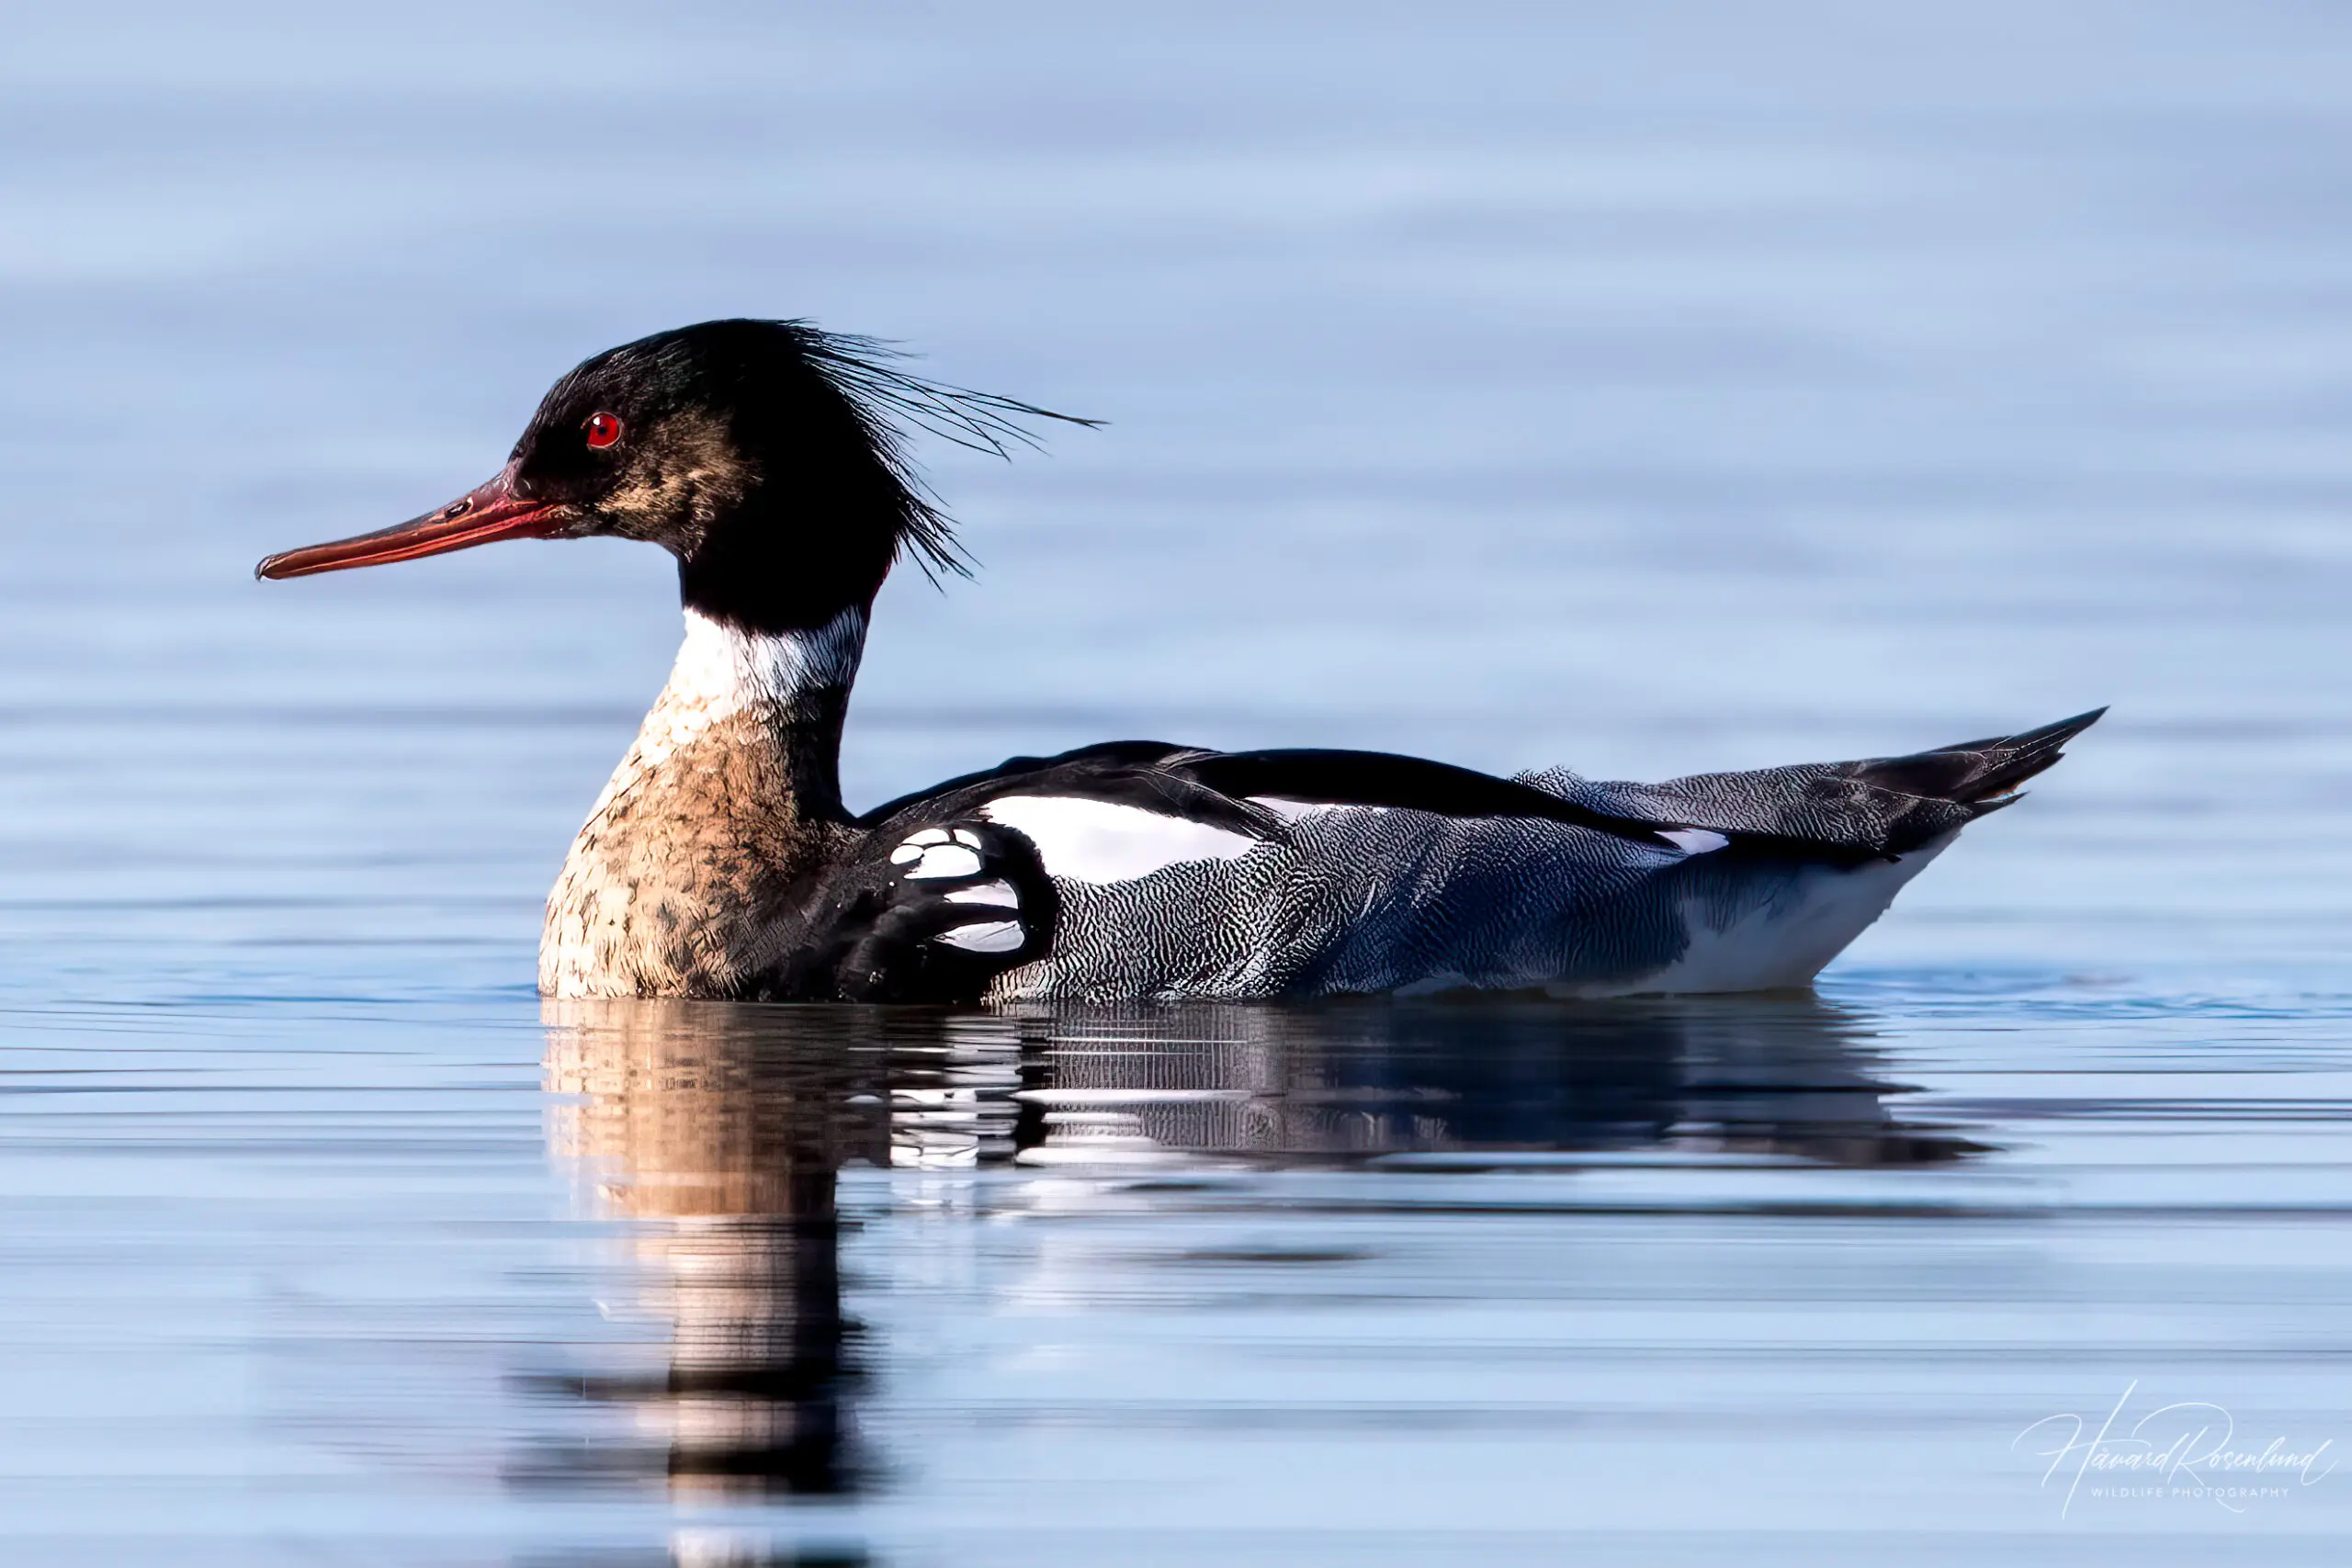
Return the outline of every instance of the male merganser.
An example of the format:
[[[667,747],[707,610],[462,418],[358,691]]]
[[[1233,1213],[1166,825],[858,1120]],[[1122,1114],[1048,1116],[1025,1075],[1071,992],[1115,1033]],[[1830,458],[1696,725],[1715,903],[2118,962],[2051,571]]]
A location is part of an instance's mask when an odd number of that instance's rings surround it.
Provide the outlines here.
[[[908,424],[1001,451],[1024,419],[1069,416],[910,376],[876,344],[795,322],[732,319],[660,333],[589,358],[549,390],[499,476],[439,510],[384,531],[269,557],[256,574],[276,579],[419,558],[503,539],[616,536],[660,544],[678,558],[686,637],[669,681],[576,840],[547,906],[538,981],[547,995],[937,1001],[1281,997],[1461,987],[1543,988],[1572,996],[1769,989],[1806,986],[1969,821],[2007,804],[2100,714],[1906,757],[1693,776],[1654,785],[1589,781],[1562,769],[1503,778],[1393,754],[1317,750],[1225,752],[1129,740],[1004,763],[853,816],[838,788],[838,746],[874,599],[894,561],[911,553],[928,571],[961,570],[953,538],[907,459]]]

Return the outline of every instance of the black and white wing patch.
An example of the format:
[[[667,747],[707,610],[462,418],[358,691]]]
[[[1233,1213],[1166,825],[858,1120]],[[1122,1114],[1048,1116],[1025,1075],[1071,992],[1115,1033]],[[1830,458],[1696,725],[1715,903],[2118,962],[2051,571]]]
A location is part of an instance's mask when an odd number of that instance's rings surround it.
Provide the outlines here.
[[[1036,852],[1021,835],[983,819],[928,824],[870,840],[858,859],[833,874],[819,918],[822,975],[801,987],[849,1001],[957,1003],[977,1001],[995,976],[1043,954],[1058,914],[1058,897]]]
[[[920,829],[893,850],[888,857],[902,885],[938,883],[940,887],[920,889],[916,894],[935,892],[941,907],[942,929],[930,940],[970,953],[1004,953],[1018,951],[1027,940],[1020,918],[1020,893],[1007,877],[990,874],[991,847],[976,828],[959,826]]]

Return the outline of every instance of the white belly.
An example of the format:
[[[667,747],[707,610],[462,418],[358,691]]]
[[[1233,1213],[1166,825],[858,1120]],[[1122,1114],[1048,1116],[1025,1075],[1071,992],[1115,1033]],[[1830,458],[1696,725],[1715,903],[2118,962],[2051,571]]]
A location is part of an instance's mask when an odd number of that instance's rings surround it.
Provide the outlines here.
[[[1889,908],[1898,891],[1957,837],[1950,834],[1893,861],[1874,861],[1851,868],[1820,867],[1807,870],[1770,895],[1725,915],[1697,899],[1684,899],[1681,909],[1690,942],[1680,957],[1659,971],[1629,982],[1566,988],[1567,994],[1590,997],[1652,994],[1693,994],[1789,989],[1808,987],[1822,969]]]

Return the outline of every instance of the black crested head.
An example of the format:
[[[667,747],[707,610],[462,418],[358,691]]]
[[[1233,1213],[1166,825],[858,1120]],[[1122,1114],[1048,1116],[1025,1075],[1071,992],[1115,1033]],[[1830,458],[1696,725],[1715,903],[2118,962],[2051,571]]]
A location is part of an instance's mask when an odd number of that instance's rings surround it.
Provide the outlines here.
[[[752,631],[778,632],[814,627],[871,602],[895,560],[910,553],[929,576],[967,570],[948,520],[924,488],[906,448],[914,428],[999,456],[1035,441],[1021,421],[1030,418],[1095,423],[1003,398],[933,382],[903,370],[895,351],[875,340],[825,333],[801,321],[717,320],[656,334],[595,355],[565,376],[546,395],[501,475],[444,507],[386,530],[270,556],[255,570],[272,580],[404,560],[509,538],[628,537],[660,544],[679,558],[683,598],[691,608]]]
[[[800,321],[736,320],[708,321],[652,335],[593,356],[553,386],[513,452],[514,489],[578,514],[574,534],[637,538],[662,545],[679,558],[683,597],[692,608],[755,631],[781,631],[820,626],[847,608],[868,605],[895,560],[910,554],[929,576],[968,570],[947,518],[923,486],[906,448],[910,426],[1003,456],[1013,443],[1034,445],[1023,417],[1093,423],[1016,401],[935,383],[904,371],[892,349],[871,339],[826,333]]]

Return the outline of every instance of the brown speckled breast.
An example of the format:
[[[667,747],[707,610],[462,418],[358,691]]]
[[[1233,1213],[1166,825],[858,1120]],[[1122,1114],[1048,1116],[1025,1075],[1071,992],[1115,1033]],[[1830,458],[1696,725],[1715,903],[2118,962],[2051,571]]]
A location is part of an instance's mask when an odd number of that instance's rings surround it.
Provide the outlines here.
[[[857,839],[839,804],[836,761],[849,685],[863,637],[864,615],[855,613],[786,649],[689,620],[689,634],[671,679],[575,840],[548,900],[540,950],[539,989],[548,996],[741,996],[801,938],[798,903],[814,879]]]

